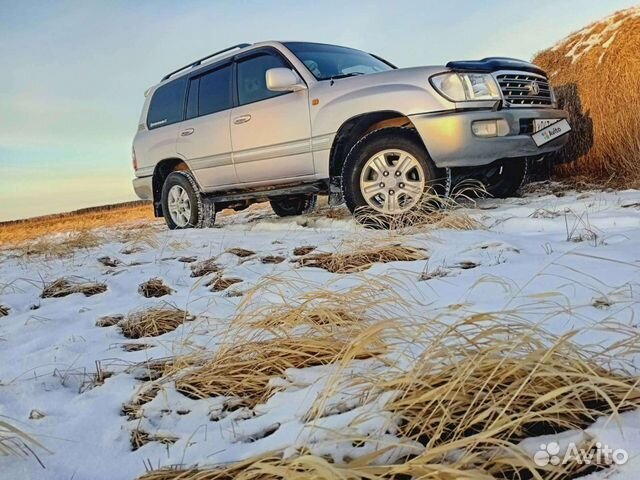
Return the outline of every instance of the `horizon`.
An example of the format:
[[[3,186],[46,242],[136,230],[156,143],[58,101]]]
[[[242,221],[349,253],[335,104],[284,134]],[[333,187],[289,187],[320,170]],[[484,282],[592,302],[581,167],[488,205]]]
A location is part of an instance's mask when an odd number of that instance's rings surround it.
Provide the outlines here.
[[[344,4],[334,0],[308,4],[284,0],[271,3],[222,1],[211,4],[200,0],[181,3],[143,1],[132,4],[122,1],[98,4],[70,0],[44,6],[34,1],[15,3],[2,0],[3,16],[0,20],[0,61],[8,67],[0,79],[0,222],[138,199],[132,189],[131,145],[144,99],[143,92],[171,70],[234,43],[290,38],[344,45],[371,51],[402,67],[445,63],[450,60],[502,56],[531,60],[535,53],[550,47],[573,32],[616,11],[637,5],[636,1],[614,0],[605,3],[574,0],[559,3],[543,0],[525,17],[506,0],[497,0],[487,4],[461,0],[442,5],[438,2],[409,1],[400,8],[380,1]]]

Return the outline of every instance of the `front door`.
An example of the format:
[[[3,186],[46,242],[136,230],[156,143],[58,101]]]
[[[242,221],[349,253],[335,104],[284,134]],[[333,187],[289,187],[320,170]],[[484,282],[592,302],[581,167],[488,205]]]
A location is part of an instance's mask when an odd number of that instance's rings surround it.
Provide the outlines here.
[[[281,67],[292,68],[277,52],[262,51],[237,61],[237,92],[238,106],[231,111],[231,138],[233,150],[233,159],[239,183],[282,182],[315,174],[310,139],[311,135],[308,90],[306,89],[295,92],[275,92],[267,89],[265,76],[267,69]]]
[[[231,137],[229,127],[232,103],[232,64],[230,63],[206,72],[190,79],[187,95],[186,121],[181,122],[177,140],[177,152],[184,157],[202,187],[206,190],[238,183],[238,179],[233,164],[231,150]]]

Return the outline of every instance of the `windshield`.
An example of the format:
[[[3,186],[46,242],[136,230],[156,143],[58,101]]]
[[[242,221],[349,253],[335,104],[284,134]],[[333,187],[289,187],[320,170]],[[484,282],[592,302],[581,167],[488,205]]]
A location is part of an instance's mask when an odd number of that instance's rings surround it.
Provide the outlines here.
[[[393,66],[378,58],[365,52],[345,47],[313,43],[293,42],[284,43],[305,65],[317,80],[325,80],[350,76],[360,75],[392,70]]]

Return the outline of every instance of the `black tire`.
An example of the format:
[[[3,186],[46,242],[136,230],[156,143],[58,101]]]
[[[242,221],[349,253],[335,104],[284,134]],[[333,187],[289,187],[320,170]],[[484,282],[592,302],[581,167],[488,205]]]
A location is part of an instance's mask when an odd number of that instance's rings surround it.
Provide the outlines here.
[[[381,129],[371,132],[358,141],[352,148],[348,154],[342,170],[342,190],[346,205],[359,222],[371,227],[382,228],[388,228],[392,222],[392,216],[376,212],[368,205],[360,189],[360,176],[366,162],[377,153],[389,149],[401,149],[413,155],[422,167],[428,190],[439,195],[445,194],[448,187],[446,171],[437,168],[431,159],[418,134],[415,130],[399,127],[390,127]],[[404,215],[399,213],[398,217]]]
[[[163,186],[161,200],[163,216],[169,229],[202,228],[213,227],[215,220],[215,206],[210,200],[203,196],[191,172],[182,170],[170,173],[167,177]],[[172,218],[169,210],[168,201],[169,190],[176,185],[181,187],[186,193],[189,199],[190,209],[189,221],[185,225],[178,225]]]
[[[283,217],[292,216],[310,213],[314,210],[317,204],[317,195],[313,194],[314,195],[301,195],[279,199],[270,200],[270,203],[273,210],[279,217]]]
[[[522,185],[526,183],[527,172],[528,163],[526,158],[513,158],[491,165],[484,175],[483,182],[485,188],[489,196],[497,198],[506,198],[515,196]]]

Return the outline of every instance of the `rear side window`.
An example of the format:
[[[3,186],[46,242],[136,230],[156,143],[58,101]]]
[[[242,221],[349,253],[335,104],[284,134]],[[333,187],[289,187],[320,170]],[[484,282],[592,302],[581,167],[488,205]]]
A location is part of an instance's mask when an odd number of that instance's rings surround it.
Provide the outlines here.
[[[240,106],[246,104],[266,99],[284,94],[290,92],[276,92],[267,89],[266,82],[266,71],[272,68],[289,67],[283,59],[278,56],[271,54],[261,54],[240,62],[237,67],[238,83],[238,94]]]
[[[200,78],[195,78],[190,81],[187,103],[187,107],[186,118],[190,119],[198,116],[198,108],[199,86]]]
[[[149,108],[147,119],[147,124],[150,129],[159,127],[182,121],[184,106],[187,77],[183,77],[160,87],[154,93]]]
[[[231,65],[229,65],[204,75],[197,79],[198,87],[198,116],[206,115],[232,108],[232,98]],[[191,103],[188,108],[191,113]],[[190,93],[190,102],[193,99]],[[192,88],[194,85],[194,81],[192,81]]]

